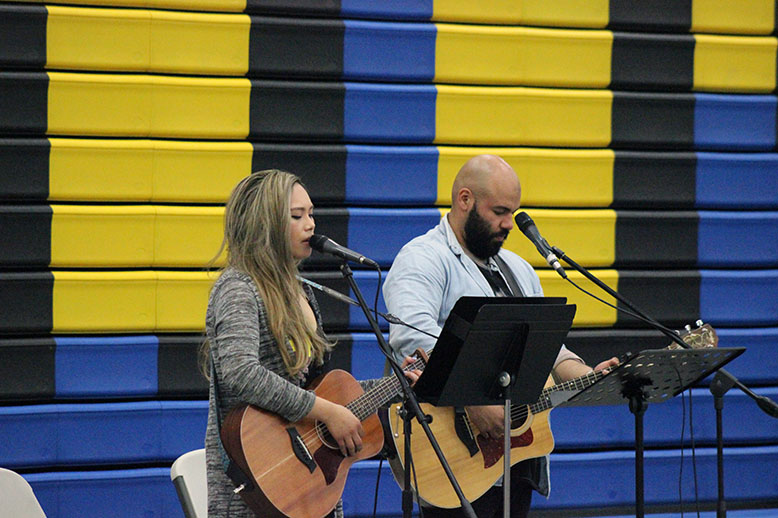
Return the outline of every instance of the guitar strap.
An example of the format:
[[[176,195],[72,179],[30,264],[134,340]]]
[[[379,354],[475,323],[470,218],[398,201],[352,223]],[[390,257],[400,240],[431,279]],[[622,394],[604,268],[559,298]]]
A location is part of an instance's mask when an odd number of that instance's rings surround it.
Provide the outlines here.
[[[252,479],[245,474],[229,457],[224,447],[221,439],[222,419],[222,415],[220,401],[220,391],[213,356],[213,352],[209,347],[211,380],[213,380],[214,392],[214,401],[216,410],[217,428],[219,432],[218,441],[223,471],[232,481],[236,488],[251,489],[253,485]]]
[[[524,297],[525,295],[512,271],[505,261],[497,254],[493,256],[493,257],[499,269],[506,281],[514,297]]]

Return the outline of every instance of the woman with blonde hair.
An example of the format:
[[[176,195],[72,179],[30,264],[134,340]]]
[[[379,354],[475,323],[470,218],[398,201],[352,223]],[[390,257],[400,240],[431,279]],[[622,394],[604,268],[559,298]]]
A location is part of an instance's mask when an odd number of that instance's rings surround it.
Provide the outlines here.
[[[298,264],[312,253],[309,241],[314,231],[313,204],[298,176],[279,170],[267,170],[254,173],[240,181],[232,192],[225,208],[224,239],[217,257],[226,249],[227,255],[226,266],[211,290],[206,316],[206,342],[203,351],[210,374],[209,412],[205,443],[206,449],[209,518],[254,516],[251,510],[233,494],[234,485],[225,474],[219,434],[218,415],[225,416],[236,404],[247,403],[277,414],[292,423],[306,417],[324,423],[343,455],[353,455],[361,449],[363,432],[360,420],[346,407],[322,398],[303,388],[321,370],[333,345],[322,332],[318,305],[310,288],[298,279]],[[342,516],[342,507],[339,503],[334,510],[334,516]],[[363,388],[368,388],[374,381],[363,381]],[[413,382],[418,372],[407,374]]]

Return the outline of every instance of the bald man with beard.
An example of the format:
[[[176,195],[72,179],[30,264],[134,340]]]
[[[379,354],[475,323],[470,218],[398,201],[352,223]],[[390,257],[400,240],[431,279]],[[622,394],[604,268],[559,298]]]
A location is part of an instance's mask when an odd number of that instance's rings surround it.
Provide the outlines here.
[[[514,253],[502,247],[514,224],[513,215],[519,209],[522,191],[517,174],[507,162],[498,156],[485,154],[473,157],[462,166],[453,183],[451,209],[435,228],[405,244],[395,259],[383,287],[383,293],[388,311],[412,326],[437,337],[457,300],[463,296],[494,296],[541,297],[543,293],[538,276],[529,263]],[[530,508],[533,489],[546,497],[549,493],[548,458],[536,458],[517,463],[511,470],[511,518],[526,517]],[[390,343],[396,360],[401,361],[419,347],[431,353],[435,339],[406,326],[390,325]],[[471,422],[488,438],[498,439],[503,437],[504,411],[503,406],[474,406],[466,409]],[[565,381],[593,372],[591,368],[563,345],[555,362],[552,373],[557,381]],[[502,488],[496,485],[472,504],[478,518],[502,517]],[[464,517],[461,508],[447,509],[424,507],[425,517]],[[596,371],[617,364],[617,359],[613,358],[598,365]]]

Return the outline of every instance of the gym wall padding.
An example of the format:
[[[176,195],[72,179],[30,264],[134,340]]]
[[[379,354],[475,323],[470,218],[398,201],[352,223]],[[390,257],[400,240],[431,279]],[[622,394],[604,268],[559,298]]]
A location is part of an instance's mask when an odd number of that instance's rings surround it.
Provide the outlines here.
[[[523,186],[522,203],[544,236],[664,324],[678,329],[702,319],[718,329],[719,347],[747,347],[727,368],[761,395],[776,399],[778,363],[778,164],[775,1],[681,0],[524,0],[446,1],[63,0],[62,2],[0,2],[0,306],[0,463],[23,471],[49,516],[182,517],[167,468],[179,453],[202,446],[207,385],[197,363],[208,291],[216,275],[205,266],[219,248],[223,205],[235,183],[252,171],[277,167],[299,173],[316,203],[317,231],[380,262],[383,276],[355,266],[355,277],[367,300],[372,300],[401,244],[433,226],[449,208],[454,174],[469,157],[482,151],[502,155],[514,166]],[[626,407],[555,408],[552,423],[558,450],[552,455],[554,493],[548,501],[535,498],[534,517],[627,515],[634,501],[632,427]],[[681,441],[681,428],[693,414],[703,514],[715,504],[713,410],[705,379],[686,397],[651,406],[646,414],[648,510],[665,511],[677,505],[681,461],[685,505],[693,500],[688,430]],[[725,481],[730,515],[755,518],[749,508],[778,508],[778,488],[762,474],[778,448],[776,425],[735,389],[725,396]],[[505,244],[537,267],[546,294],[568,297],[579,309],[566,343],[592,365],[609,356],[668,346],[666,338],[618,311],[589,298],[560,279],[516,230]],[[381,376],[385,364],[361,310],[318,294],[326,330],[338,340],[332,366],[350,370],[359,378]],[[371,460],[353,467],[344,497],[347,517],[370,515],[378,463]],[[353,297],[333,258],[316,254],[303,265],[305,276]],[[399,516],[399,491],[384,465],[378,504],[381,516]],[[596,288],[571,271],[571,278],[590,291]]]

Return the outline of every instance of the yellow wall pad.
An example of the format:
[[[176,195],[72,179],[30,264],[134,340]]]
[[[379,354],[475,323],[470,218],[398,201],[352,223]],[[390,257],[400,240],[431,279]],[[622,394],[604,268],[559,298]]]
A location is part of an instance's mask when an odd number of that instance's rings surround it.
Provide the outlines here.
[[[493,84],[607,88],[611,80],[611,47],[614,35],[610,31],[574,30],[443,24],[437,24],[435,67],[435,83]]]
[[[119,9],[106,9],[47,6],[47,67],[61,69],[99,69],[97,70],[230,75],[244,75],[248,69],[250,20],[248,15],[197,13]]]
[[[611,266],[615,262],[616,236],[615,236],[617,215],[615,211],[605,209],[597,210],[574,210],[528,209],[526,211],[536,224],[543,237],[553,245],[564,251],[571,250],[571,257],[578,263],[593,267]],[[505,249],[512,251],[526,260],[535,267],[550,268],[537,250],[515,225],[504,244]],[[448,208],[440,209],[441,218],[449,212]]]
[[[108,206],[52,205],[51,242],[51,267],[184,267],[203,268],[214,256],[221,242],[223,234],[223,207],[133,206]]]
[[[571,210],[527,209],[526,211],[536,224],[541,234],[548,242],[566,252],[577,262],[588,267],[605,267],[613,265],[615,258],[616,211],[610,210]],[[505,248],[516,253],[537,267],[549,267],[532,244],[521,232],[518,228],[514,227],[505,243]]]
[[[518,142],[542,146],[571,146],[606,147],[611,141],[611,112],[612,92],[605,90],[564,90],[515,87],[473,87],[438,85],[437,90],[436,117],[436,143],[480,145],[505,145]]]
[[[743,1],[721,0],[692,0],[692,21],[691,32],[731,33],[754,34],[768,34],[773,31],[775,20],[775,0],[753,0]]]
[[[217,275],[206,272],[163,272],[159,271],[85,272],[54,272],[53,305],[53,333],[129,332],[200,332],[203,328],[209,290]]]
[[[591,326],[611,326],[615,324],[617,319],[617,310],[609,307],[583,293],[574,287],[567,281],[563,279],[553,270],[538,271],[545,296],[556,296],[567,297],[569,303],[578,305],[573,325],[582,327]],[[567,273],[570,279],[582,288],[593,293],[611,304],[616,304],[615,300],[600,289],[590,281],[577,272],[571,272],[568,268]],[[614,270],[599,270],[591,272],[611,288],[617,291],[618,281],[618,272]]]
[[[67,201],[102,201],[224,203],[235,184],[242,178],[251,173],[253,146],[248,142],[190,142],[184,141],[72,139],[51,138],[49,170],[49,199]]]
[[[586,27],[602,28],[607,25],[609,17],[609,0],[481,0],[477,2],[466,0],[435,0],[433,4],[433,20],[442,21],[553,26]]]
[[[716,36],[699,34],[695,36],[694,67],[694,90],[718,92],[722,91],[764,93],[772,92],[776,86],[776,50],[778,46],[778,39],[771,37]]]
[[[249,79],[227,78],[214,79],[140,75],[86,74],[51,72],[49,76],[48,107],[48,133],[69,135],[168,136],[215,138],[246,138],[249,130],[249,104],[251,87]]]
[[[59,4],[96,6],[109,7],[130,7],[143,8],[166,9],[188,11],[241,12],[245,10],[246,4],[246,0],[58,0]],[[48,3],[46,0],[7,0],[11,2],[18,2],[42,4]]]
[[[438,173],[438,192],[437,205],[451,206],[451,190],[455,176],[463,164],[477,153],[495,154],[505,159],[516,171],[522,186],[522,206],[589,207],[607,207],[613,202],[613,168],[615,156],[613,151],[605,149],[583,150],[563,149],[495,147],[474,149],[467,147],[439,146]]]

